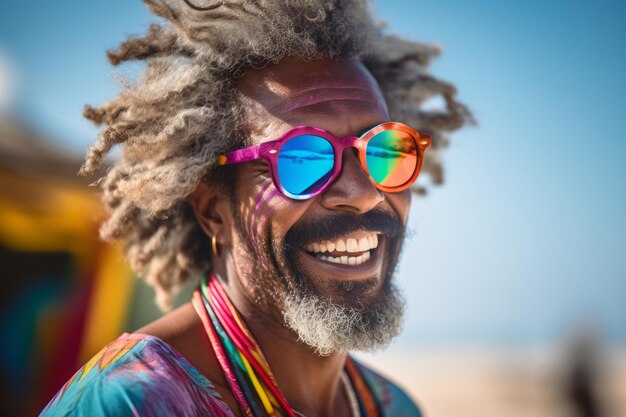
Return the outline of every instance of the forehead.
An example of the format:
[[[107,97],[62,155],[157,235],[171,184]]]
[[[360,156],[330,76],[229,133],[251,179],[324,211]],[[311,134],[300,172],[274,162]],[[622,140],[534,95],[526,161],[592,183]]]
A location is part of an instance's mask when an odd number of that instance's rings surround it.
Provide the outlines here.
[[[242,78],[238,86],[246,115],[246,119],[253,142],[259,142],[274,139],[294,126],[305,125],[323,128],[339,136],[354,135],[373,125],[388,120],[386,104],[375,80],[363,65],[355,60],[330,60],[300,61],[288,58],[275,65],[252,71]]]

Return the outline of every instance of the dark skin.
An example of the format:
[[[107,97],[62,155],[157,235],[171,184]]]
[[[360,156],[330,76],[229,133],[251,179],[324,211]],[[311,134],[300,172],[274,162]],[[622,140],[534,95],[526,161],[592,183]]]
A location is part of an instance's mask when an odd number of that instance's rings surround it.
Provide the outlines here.
[[[410,204],[410,192],[386,193],[375,188],[360,166],[354,153],[347,149],[343,156],[343,168],[340,177],[317,197],[302,201],[291,200],[282,196],[275,196],[269,204],[259,195],[269,181],[269,169],[263,160],[238,165],[236,214],[228,197],[218,187],[202,182],[189,199],[200,225],[207,236],[216,236],[220,249],[219,256],[212,256],[212,269],[222,279],[225,290],[255,336],[267,359],[281,390],[291,407],[308,416],[350,416],[349,402],[339,380],[346,354],[336,353],[322,357],[315,353],[312,348],[297,341],[296,333],[284,326],[279,303],[274,295],[284,290],[275,279],[258,276],[276,276],[276,270],[265,274],[255,274],[252,257],[264,254],[251,254],[242,239],[249,238],[267,242],[267,234],[279,244],[282,237],[294,224],[308,217],[327,217],[340,212],[360,214],[377,208],[394,214],[406,225]],[[250,72],[240,80],[239,88],[246,111],[246,118],[252,141],[256,144],[275,139],[295,126],[306,125],[325,129],[337,136],[358,135],[372,126],[389,120],[385,103],[377,84],[365,68],[356,61],[335,61],[327,60],[308,62],[285,59],[278,64]],[[235,415],[241,415],[193,306],[189,303],[137,331],[159,337],[174,347],[211,381]],[[332,279],[360,280],[374,276],[379,282],[366,295],[365,300],[375,301],[387,268],[391,267],[381,255],[366,268],[351,268],[329,269],[319,261],[307,259],[307,268],[316,272],[309,279],[318,292],[338,302],[342,299],[328,283]],[[235,215],[247,220],[260,202],[269,206],[267,219],[255,219],[266,223],[252,236],[243,236],[237,232]],[[254,279],[264,281],[260,286]]]

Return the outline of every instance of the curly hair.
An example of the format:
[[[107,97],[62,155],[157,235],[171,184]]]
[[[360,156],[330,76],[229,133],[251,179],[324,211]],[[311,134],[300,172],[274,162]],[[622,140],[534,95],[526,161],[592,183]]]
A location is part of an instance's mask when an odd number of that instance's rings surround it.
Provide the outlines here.
[[[169,309],[171,296],[185,283],[209,270],[209,241],[197,224],[186,198],[202,179],[229,186],[232,178],[214,167],[217,154],[249,144],[236,84],[238,78],[247,71],[277,62],[287,56],[305,60],[357,58],[361,60],[378,82],[387,101],[392,118],[428,132],[433,136],[435,153],[446,144],[445,133],[459,128],[472,119],[466,107],[455,100],[456,90],[452,85],[427,74],[428,63],[441,52],[439,48],[382,34],[373,20],[366,0],[269,0],[257,1],[235,0],[144,0],[151,11],[167,20],[165,24],[151,26],[144,36],[127,39],[116,51],[107,52],[112,65],[134,60],[147,63],[146,70],[138,81],[125,84],[114,99],[96,108],[85,105],[84,116],[104,128],[88,151],[80,173],[93,174],[115,145],[122,145],[121,156],[98,182],[103,189],[103,200],[110,214],[99,230],[104,240],[126,240],[126,255],[134,271],[156,289],[156,303],[164,310]],[[442,167],[431,153],[424,167],[436,183],[442,182]],[[445,100],[446,109],[424,112],[420,107],[425,100],[438,94]]]

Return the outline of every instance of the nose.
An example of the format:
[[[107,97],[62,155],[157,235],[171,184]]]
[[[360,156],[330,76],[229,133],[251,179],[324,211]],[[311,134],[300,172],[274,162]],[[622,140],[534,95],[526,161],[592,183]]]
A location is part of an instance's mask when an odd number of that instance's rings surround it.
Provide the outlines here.
[[[342,166],[341,171],[338,177],[321,195],[321,203],[325,208],[333,210],[339,210],[354,213],[364,213],[375,207],[385,199],[383,192],[376,188],[362,168],[356,155],[353,148],[346,148],[342,155]]]

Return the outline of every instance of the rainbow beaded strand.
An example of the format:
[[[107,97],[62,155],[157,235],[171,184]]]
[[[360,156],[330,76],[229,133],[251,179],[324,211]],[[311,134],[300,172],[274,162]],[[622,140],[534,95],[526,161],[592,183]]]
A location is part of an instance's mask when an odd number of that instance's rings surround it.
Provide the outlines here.
[[[209,282],[203,281],[200,288],[194,294],[194,306],[199,315],[204,318],[203,323],[215,352],[222,367],[242,413],[247,416],[258,417],[263,416],[257,405],[257,400],[250,394],[254,392],[261,403],[265,411],[270,417],[295,416],[277,385],[268,364],[255,340],[240,318],[236,310],[221,287],[217,278],[213,277]],[[215,334],[217,338],[211,338],[211,334]]]

